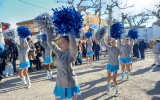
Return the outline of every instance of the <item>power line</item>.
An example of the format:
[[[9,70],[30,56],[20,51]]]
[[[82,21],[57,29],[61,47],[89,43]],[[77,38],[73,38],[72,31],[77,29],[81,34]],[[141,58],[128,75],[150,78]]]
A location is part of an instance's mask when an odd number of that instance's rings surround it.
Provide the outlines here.
[[[39,8],[43,9],[47,10],[45,9],[50,10],[47,8],[43,7],[33,4],[26,2],[22,0],[17,0],[19,1],[26,4]]]

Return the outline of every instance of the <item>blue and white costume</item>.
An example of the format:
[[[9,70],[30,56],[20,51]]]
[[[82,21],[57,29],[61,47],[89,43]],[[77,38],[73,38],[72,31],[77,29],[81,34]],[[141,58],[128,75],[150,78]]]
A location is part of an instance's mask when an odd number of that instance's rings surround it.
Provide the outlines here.
[[[92,49],[93,44],[90,39],[90,42],[87,42],[87,51],[86,56],[93,56],[94,54],[93,50]]]
[[[75,96],[79,95],[80,93],[80,87],[77,80],[77,77],[73,70],[72,66],[72,62],[75,61],[75,60],[77,56],[77,51],[76,42],[74,34],[69,34],[70,44],[70,48],[67,50],[63,51],[53,42],[52,41],[52,35],[50,30],[48,30],[47,35],[47,40],[48,44],[52,49],[56,55],[58,59],[57,66],[57,77],[56,84],[53,94],[54,94],[56,98],[60,98],[60,100],[69,99],[69,100],[73,98]]]
[[[40,41],[41,46],[45,49],[44,60],[44,64],[50,64],[52,61],[52,51],[50,47],[49,47],[47,43],[41,42]]]
[[[118,47],[114,46],[110,46],[107,44],[106,43],[106,48],[108,51],[108,63],[106,67],[107,71],[112,72],[110,73],[114,73],[119,70],[119,63],[118,56],[120,55],[120,51]]]
[[[132,62],[131,57],[132,56],[130,56],[132,52],[132,47],[134,47],[130,44],[126,44],[121,46],[120,57],[120,63],[123,64],[130,64]]]
[[[24,40],[21,40],[21,44],[23,42],[24,43],[24,47],[23,47],[16,42],[17,43],[15,43],[17,47],[19,52],[19,56],[20,64],[19,69],[23,69],[22,70],[28,67],[30,67],[30,63],[28,57],[28,53],[30,48],[26,39],[22,39]]]

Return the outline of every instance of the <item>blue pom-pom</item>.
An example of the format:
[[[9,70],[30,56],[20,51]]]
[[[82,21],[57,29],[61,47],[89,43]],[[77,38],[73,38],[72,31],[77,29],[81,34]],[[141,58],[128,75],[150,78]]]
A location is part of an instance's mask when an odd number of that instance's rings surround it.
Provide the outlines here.
[[[10,39],[14,39],[15,37],[15,30],[13,29],[8,29],[4,31],[3,34],[4,38]]]
[[[105,25],[104,27],[100,28],[95,34],[95,39],[98,41],[100,41],[104,36],[106,32],[107,28]]]
[[[35,17],[34,21],[37,25],[39,29],[42,29],[46,27],[50,29],[51,28],[53,28],[54,24],[53,26],[52,17],[47,13],[43,13],[39,15],[40,16]]]
[[[59,9],[52,9],[53,11],[53,19],[52,17],[54,25],[56,28],[56,29],[61,35],[66,34],[68,35],[69,33],[73,33],[77,36],[79,36],[80,32],[80,28],[81,29],[83,25],[82,22],[83,24],[83,19],[81,14],[74,9],[75,8],[70,7],[64,8],[66,7],[62,7],[62,8],[58,10]]]
[[[120,39],[123,33],[123,27],[122,23],[118,22],[114,23],[110,28],[110,35],[111,37],[116,39]]]
[[[44,32],[42,35],[41,33],[41,38],[43,41],[47,41],[47,36]]]
[[[21,26],[17,28],[18,36],[20,36],[20,38],[27,38],[30,34],[31,36],[31,31],[25,26]]]
[[[85,35],[86,38],[88,38],[92,37],[92,34],[89,30]]]
[[[139,35],[137,34],[139,33],[137,29],[135,28],[131,29],[128,31],[128,37],[132,39],[137,39]]]

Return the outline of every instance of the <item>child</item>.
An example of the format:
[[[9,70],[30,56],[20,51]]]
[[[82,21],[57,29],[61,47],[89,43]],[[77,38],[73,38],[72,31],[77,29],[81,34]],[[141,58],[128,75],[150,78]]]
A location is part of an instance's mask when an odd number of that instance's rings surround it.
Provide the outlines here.
[[[52,72],[50,68],[50,65],[52,61],[52,51],[48,44],[47,43],[47,39],[45,38],[46,36],[46,34],[41,34],[44,35],[44,38],[41,39],[44,39],[40,42],[41,46],[45,49],[44,59],[44,63],[47,70],[47,77],[45,78],[49,79],[52,79],[53,77]]]
[[[76,58],[77,53],[76,42],[74,34],[70,33],[69,36],[63,36],[61,37],[59,42],[60,48],[53,42],[52,41],[53,38],[51,37],[53,36],[51,31],[48,30],[47,35],[47,40],[48,44],[52,49],[56,55],[58,59],[57,66],[57,78],[56,85],[54,90],[54,94],[57,100],[61,99],[61,100],[65,99],[69,99],[76,100],[78,94],[80,94],[80,86],[79,86],[77,81],[77,77],[72,68],[72,62],[74,62]]]
[[[107,71],[107,95],[109,93],[111,84],[110,82],[111,78],[111,74],[113,73],[113,80],[115,87],[115,96],[118,96],[119,95],[118,88],[117,80],[116,79],[117,73],[119,69],[119,62],[118,57],[120,53],[120,51],[118,47],[116,47],[116,40],[112,38],[110,41],[111,46],[109,46],[106,42],[105,45],[106,43],[106,48],[108,51],[108,63],[106,67]]]
[[[28,75],[28,67],[30,67],[30,63],[28,57],[28,53],[30,48],[26,39],[27,38],[21,38],[20,36],[20,46],[16,41],[15,43],[18,49],[19,53],[20,66],[19,67],[19,75],[22,81],[26,86],[27,83],[27,87],[30,88],[31,87],[31,83],[30,79]]]
[[[7,78],[9,74],[11,77],[13,74],[13,70],[12,61],[11,54],[11,50],[10,50],[8,45],[6,45],[6,53],[5,64],[6,62],[4,73],[4,74]]]
[[[121,68],[122,71],[121,76],[123,81],[124,75],[124,71],[126,66],[127,72],[127,76],[126,80],[130,79],[129,78],[130,72],[130,66],[132,62],[130,54],[132,53],[133,41],[132,39],[130,45],[129,43],[129,39],[127,39],[129,38],[125,39],[125,44],[121,46],[121,50],[120,59],[121,66],[122,70]]]
[[[100,46],[97,40],[94,48],[94,49],[96,60],[97,61],[99,61],[99,58]]]
[[[87,65],[88,66],[92,67],[92,65],[93,57],[94,53],[92,49],[93,44],[91,38],[88,38],[86,42],[87,42],[87,54],[86,52]],[[90,61],[89,63],[89,59],[90,57]]]

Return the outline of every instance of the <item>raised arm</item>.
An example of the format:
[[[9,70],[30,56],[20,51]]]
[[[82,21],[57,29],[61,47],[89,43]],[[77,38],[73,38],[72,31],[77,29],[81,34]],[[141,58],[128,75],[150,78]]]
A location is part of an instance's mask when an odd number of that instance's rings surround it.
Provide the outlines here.
[[[24,45],[26,49],[30,49],[30,48],[26,39],[22,40],[24,41]]]
[[[105,46],[107,50],[109,50],[111,46],[108,45],[108,42],[105,38],[104,40]]]
[[[45,44],[43,43],[45,42],[40,41],[40,45],[44,48],[46,48]]]
[[[118,47],[120,51],[121,49],[121,44],[122,46],[121,41],[119,38],[117,42],[117,47]]]
[[[56,55],[58,58],[59,56],[62,51],[55,43],[55,42],[52,41],[54,37],[53,38],[52,31],[52,30],[45,29],[45,30],[47,34],[47,43],[49,46],[53,51]]]
[[[70,44],[70,53],[74,60],[75,60],[77,56],[77,52],[76,39],[74,34],[72,33],[69,34]]]
[[[18,51],[20,50],[20,44],[16,43],[18,42],[14,40],[13,41],[16,46]]]
[[[132,47],[134,46],[135,42],[135,40],[131,39],[130,44]]]

